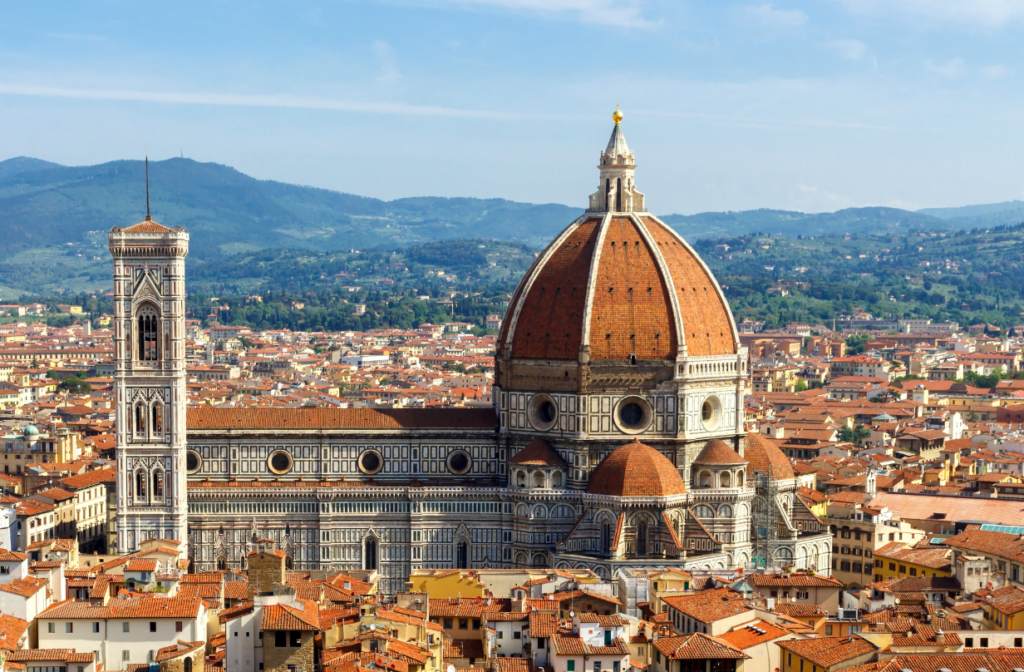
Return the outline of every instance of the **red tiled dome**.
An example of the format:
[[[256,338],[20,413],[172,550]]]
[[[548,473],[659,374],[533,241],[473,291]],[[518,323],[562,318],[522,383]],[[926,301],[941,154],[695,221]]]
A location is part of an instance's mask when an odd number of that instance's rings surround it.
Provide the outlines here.
[[[512,358],[577,360],[582,349],[588,349],[590,360],[622,360],[634,355],[641,360],[674,360],[682,343],[690,356],[736,354],[739,340],[728,305],[715,279],[693,249],[671,229],[649,214],[616,213],[606,218],[603,213],[591,213],[571,224],[540,256],[515,291],[498,341],[497,352],[508,352]]]
[[[671,461],[656,449],[635,440],[618,448],[608,455],[591,474],[587,491],[592,494],[631,497],[670,496],[682,494],[686,491],[684,482],[678,471]]]
[[[698,456],[694,459],[693,464],[708,465],[736,465],[747,464],[748,460],[741,456],[723,441],[718,439],[712,439],[705,447]]]
[[[511,458],[511,463],[516,464],[534,465],[555,466],[565,466],[566,464],[559,454],[553,449],[547,441],[540,439],[535,439],[529,443],[524,448]]]
[[[780,480],[794,479],[795,475],[790,462],[778,446],[769,439],[757,433],[748,433],[745,438],[745,456],[749,460],[748,473],[751,477],[757,472],[768,472],[773,479]]]

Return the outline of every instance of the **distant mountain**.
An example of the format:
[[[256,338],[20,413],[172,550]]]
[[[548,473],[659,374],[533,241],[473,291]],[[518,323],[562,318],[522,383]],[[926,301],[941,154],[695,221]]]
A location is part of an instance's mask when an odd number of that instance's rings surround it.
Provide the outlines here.
[[[170,226],[183,226],[191,232],[190,260],[208,261],[267,248],[328,251],[356,249],[386,249],[447,240],[491,239],[518,242],[539,250],[583,211],[560,204],[537,205],[497,199],[418,197],[386,201],[333,191],[255,179],[227,166],[178,158],[150,163],[153,219]],[[110,285],[106,233],[114,225],[126,226],[140,221],[145,211],[145,175],[142,161],[116,161],[95,166],[69,167],[25,156],[0,162],[0,278],[0,300],[28,291],[101,289]],[[972,229],[1024,222],[1024,201],[997,204],[909,211],[884,207],[853,208],[818,214],[766,209],[663,216],[664,220],[689,240],[767,233],[794,237],[832,234],[889,235],[912,231]]]
[[[185,226],[192,235],[191,255],[206,257],[268,247],[331,249],[389,246],[449,239],[492,238],[523,242],[535,247],[545,244],[581,211],[558,204],[537,205],[494,199],[420,197],[386,201],[326,190],[255,179],[227,166],[177,158],[150,164],[153,219],[170,226]],[[0,163],[0,229],[6,254],[69,242],[89,244],[89,232],[104,232],[114,225],[129,225],[141,219],[145,210],[145,181],[143,161],[118,161],[85,168],[27,164],[32,159],[14,159]]]

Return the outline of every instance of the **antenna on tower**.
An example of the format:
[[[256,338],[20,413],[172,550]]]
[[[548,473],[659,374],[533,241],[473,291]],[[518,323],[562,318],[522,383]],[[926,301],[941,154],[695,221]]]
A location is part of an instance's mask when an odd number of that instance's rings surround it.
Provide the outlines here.
[[[145,158],[146,182],[147,211],[146,219],[147,221],[151,220],[150,207],[149,181],[148,168],[148,153]]]

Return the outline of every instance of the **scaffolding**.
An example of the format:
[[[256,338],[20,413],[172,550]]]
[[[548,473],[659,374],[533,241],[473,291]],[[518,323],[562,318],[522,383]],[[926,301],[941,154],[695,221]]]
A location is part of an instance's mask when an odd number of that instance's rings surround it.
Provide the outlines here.
[[[759,472],[754,473],[756,494],[753,503],[754,541],[753,556],[752,560],[755,566],[765,568],[771,566],[774,560],[779,543],[778,538],[778,528],[779,524],[777,502],[778,489],[775,479],[771,477],[770,472]]]

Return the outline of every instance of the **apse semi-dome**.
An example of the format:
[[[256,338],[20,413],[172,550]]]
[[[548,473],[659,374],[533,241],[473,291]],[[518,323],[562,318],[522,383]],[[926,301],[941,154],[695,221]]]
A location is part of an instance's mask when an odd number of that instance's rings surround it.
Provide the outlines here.
[[[514,386],[504,362],[543,361],[572,363],[560,377],[574,380],[579,373],[576,365],[651,362],[673,363],[687,356],[736,355],[741,344],[726,298],[713,275],[691,246],[669,227],[645,210],[645,196],[635,189],[633,152],[628,149],[618,121],[601,159],[599,189],[585,214],[568,226],[535,261],[514,292],[497,343],[499,382]]]
[[[789,460],[777,445],[767,438],[757,433],[748,433],[745,438],[745,456],[749,460],[748,473],[752,476],[759,471],[765,473],[775,480],[787,480],[795,478],[794,470]]]
[[[590,494],[629,497],[664,497],[684,494],[686,490],[685,484],[677,469],[667,457],[657,450],[647,445],[635,440],[616,449],[604,458],[591,474],[587,490]]]
[[[716,465],[727,466],[748,464],[748,460],[738,454],[736,451],[723,441],[719,439],[712,439],[693,461],[693,465]]]

